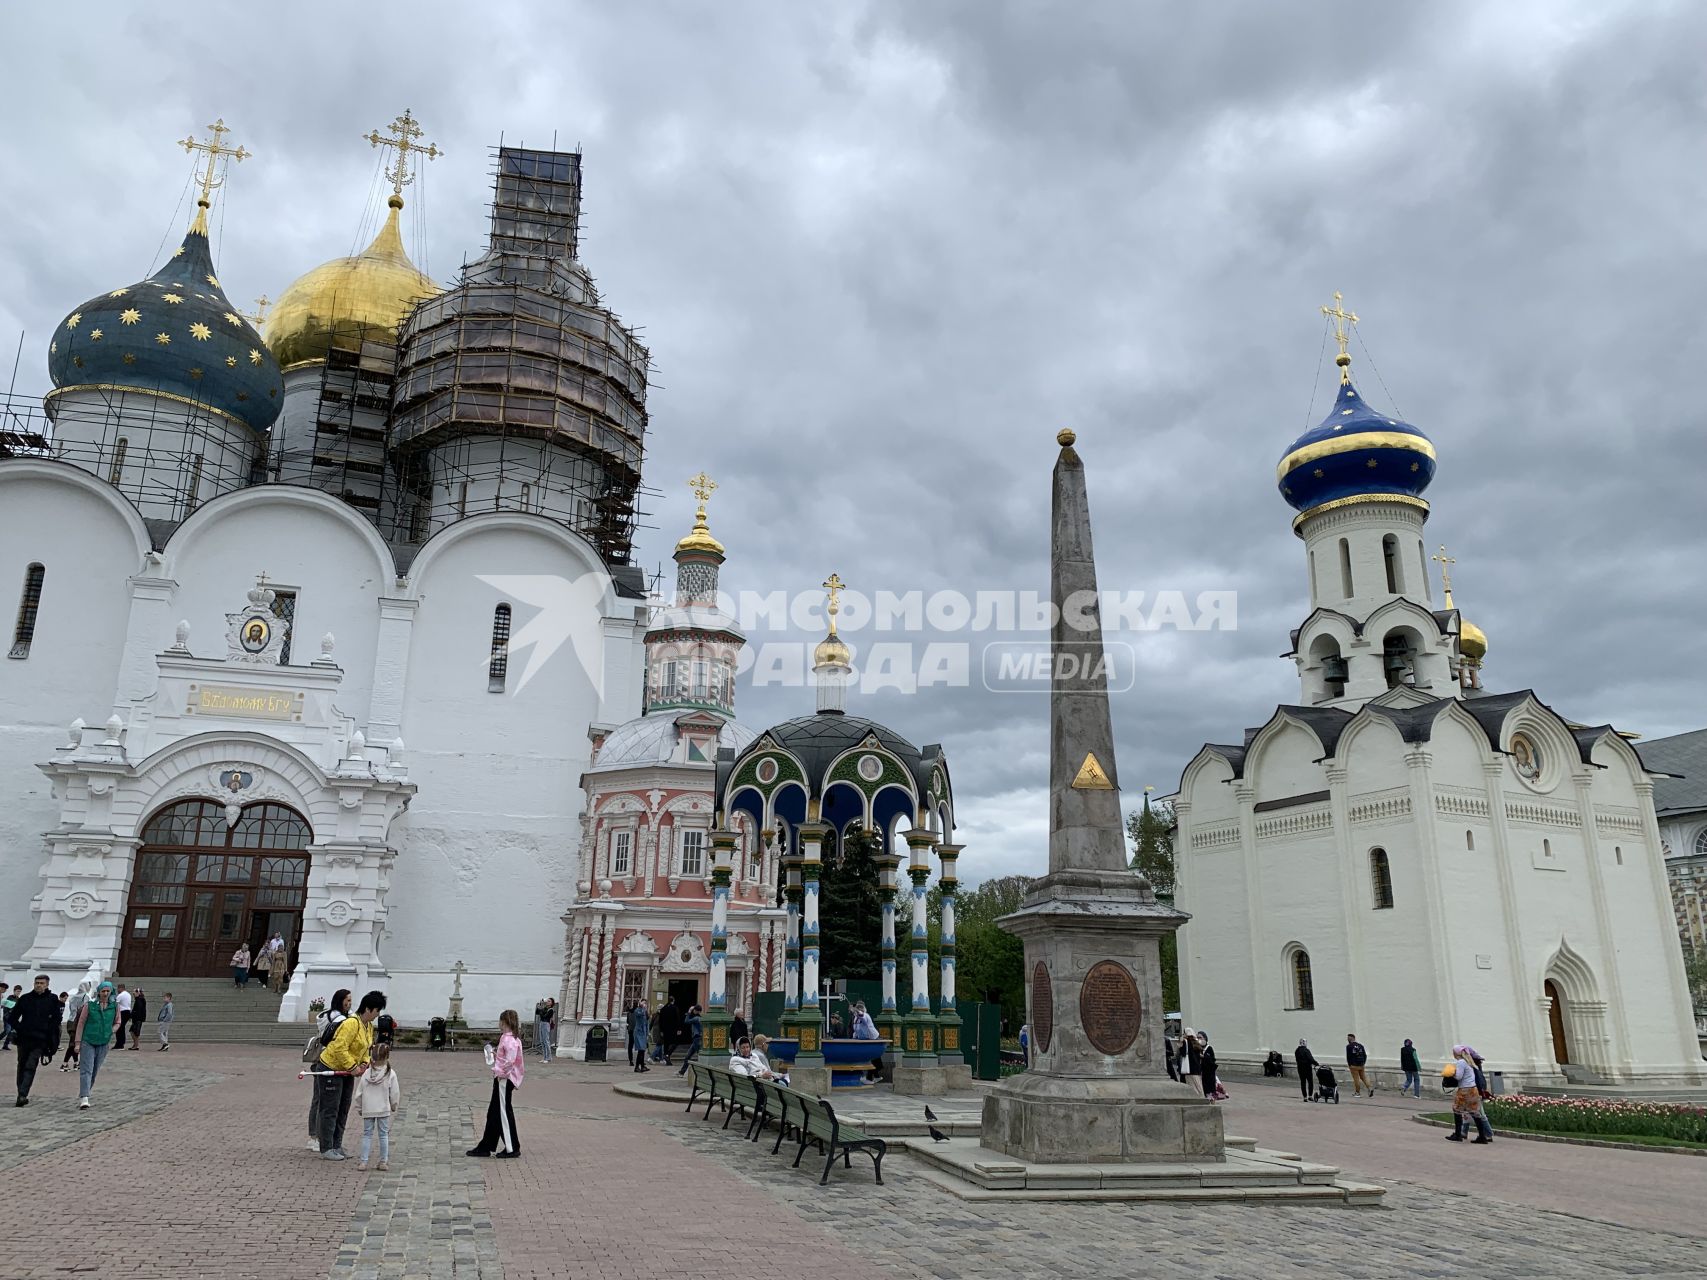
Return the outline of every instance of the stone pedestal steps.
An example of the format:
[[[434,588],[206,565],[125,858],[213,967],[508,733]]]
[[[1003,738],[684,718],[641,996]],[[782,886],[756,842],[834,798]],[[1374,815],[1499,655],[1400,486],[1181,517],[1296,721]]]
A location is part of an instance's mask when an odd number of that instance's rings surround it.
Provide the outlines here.
[[[154,1022],[166,991],[172,991],[175,1017],[170,1030],[171,1043],[230,1043],[302,1047],[313,1027],[307,1022],[280,1023],[277,1019],[282,996],[267,991],[254,981],[240,990],[227,978],[194,978],[121,975],[120,980],[132,989],[140,985],[147,994],[149,1022],[141,1029],[145,1047],[158,1042],[157,1028]]]
[[[868,1134],[888,1140],[892,1154],[906,1153],[919,1161],[921,1173],[942,1188],[966,1200],[1317,1202],[1342,1205],[1376,1205],[1386,1193],[1382,1186],[1343,1179],[1336,1167],[1306,1162],[1297,1154],[1260,1149],[1253,1138],[1228,1135],[1225,1161],[1199,1164],[1051,1165],[1026,1164],[979,1145],[980,1112],[961,1099],[931,1099],[936,1129],[951,1138],[945,1143],[930,1138],[919,1100],[878,1093],[831,1099],[839,1115]],[[613,1081],[614,1091],[629,1096],[671,1103],[684,1113],[690,1091],[673,1078],[668,1082],[634,1079]],[[703,1096],[696,1112],[703,1114]]]
[[[1305,1161],[1293,1154],[1259,1149],[1251,1139],[1228,1138],[1225,1161],[1196,1164],[1027,1164],[988,1150],[971,1138],[957,1138],[945,1143],[906,1137],[898,1143],[923,1164],[930,1181],[964,1200],[995,1200],[1251,1202],[1318,1202],[1341,1205],[1377,1205],[1386,1192],[1380,1185],[1343,1180],[1337,1168]]]

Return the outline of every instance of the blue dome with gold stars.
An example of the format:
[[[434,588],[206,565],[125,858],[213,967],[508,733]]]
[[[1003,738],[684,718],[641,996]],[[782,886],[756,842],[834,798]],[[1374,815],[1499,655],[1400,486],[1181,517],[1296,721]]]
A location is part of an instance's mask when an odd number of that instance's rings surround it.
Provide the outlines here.
[[[1331,503],[1391,495],[1421,503],[1421,495],[1434,477],[1436,453],[1428,437],[1415,426],[1374,410],[1361,398],[1347,377],[1343,381],[1327,418],[1289,445],[1277,468],[1278,485],[1285,500],[1302,514]]]
[[[159,271],[144,281],[111,291],[82,304],[58,325],[50,345],[49,370],[56,396],[75,389],[139,391],[183,400],[219,412],[263,433],[281,409],[282,381],[279,365],[254,327],[230,304],[214,273],[203,206],[178,250]]]

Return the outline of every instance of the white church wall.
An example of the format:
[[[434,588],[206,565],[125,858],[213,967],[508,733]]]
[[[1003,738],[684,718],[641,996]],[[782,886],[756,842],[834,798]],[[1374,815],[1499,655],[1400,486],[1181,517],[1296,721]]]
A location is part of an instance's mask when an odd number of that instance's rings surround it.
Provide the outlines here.
[[[316,491],[286,486],[263,486],[240,491],[204,508],[178,527],[167,546],[166,574],[179,583],[170,618],[154,646],[157,652],[172,643],[171,627],[177,618],[191,622],[190,649],[199,656],[217,656],[225,651],[226,614],[241,605],[258,572],[266,572],[270,585],[297,591],[296,617],[291,634],[292,665],[307,665],[319,655],[321,637],[330,631],[337,641],[333,659],[344,672],[338,708],[364,726],[368,716],[379,622],[379,597],[391,589],[394,572],[389,553],[371,524],[343,502]]]
[[[39,870],[47,854],[41,834],[58,822],[58,809],[48,780],[36,766],[67,740],[66,726],[77,717],[98,728],[111,712],[113,685],[123,652],[129,597],[127,579],[142,567],[148,536],[135,510],[105,484],[65,464],[27,460],[0,461],[0,616],[7,626],[0,639],[0,829],[0,963],[20,958],[35,934],[29,903],[41,888]],[[45,570],[34,636],[26,659],[8,658],[26,569],[39,562]]]
[[[1326,789],[1327,780],[1321,765],[1315,762],[1324,754],[1320,742],[1311,731],[1295,723],[1288,722],[1264,731],[1254,742],[1246,763],[1247,777],[1254,786],[1256,803],[1289,798]]]
[[[599,717],[605,614],[621,608],[609,586],[600,589],[593,552],[572,533],[539,517],[499,513],[457,523],[424,548],[410,573],[419,608],[412,630],[401,732],[418,797],[396,826],[401,852],[392,880],[385,958],[401,1018],[420,1018],[442,1013],[446,975],[457,959],[466,963],[465,1006],[472,1017],[485,1001],[500,1008],[556,991],[561,982],[563,933],[560,917],[574,895],[582,797],[578,782],[590,754],[585,726]],[[527,641],[536,622],[545,644],[561,639],[561,648],[530,671],[538,650],[518,645],[510,654],[503,692],[488,691],[494,609],[502,602],[513,608],[512,644]],[[511,579],[505,592],[482,578]]]

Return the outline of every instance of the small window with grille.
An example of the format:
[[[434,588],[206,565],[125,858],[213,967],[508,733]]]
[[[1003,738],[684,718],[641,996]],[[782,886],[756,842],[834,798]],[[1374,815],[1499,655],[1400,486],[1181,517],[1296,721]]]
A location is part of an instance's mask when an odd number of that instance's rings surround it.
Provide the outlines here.
[[[13,641],[8,656],[13,659],[26,659],[29,655],[35,632],[45,574],[45,567],[39,563],[32,563],[27,567],[16,620]]]
[[[496,606],[494,613],[489,664],[489,692],[504,693],[507,675],[508,647],[511,631],[512,610],[510,604],[504,603]]]

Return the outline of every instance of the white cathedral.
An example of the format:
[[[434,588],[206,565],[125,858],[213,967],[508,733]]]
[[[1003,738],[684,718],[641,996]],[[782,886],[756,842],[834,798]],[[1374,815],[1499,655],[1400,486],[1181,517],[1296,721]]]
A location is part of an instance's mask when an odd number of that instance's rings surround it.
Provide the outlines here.
[[[563,990],[563,908],[575,883],[590,735],[636,716],[642,703],[648,599],[630,550],[646,425],[647,350],[603,302],[579,256],[580,154],[499,148],[488,246],[446,289],[413,268],[398,231],[404,191],[427,148],[407,113],[391,126],[392,194],[384,223],[366,251],[319,266],[288,287],[262,329],[227,299],[210,252],[207,209],[233,155],[222,122],[202,144],[199,210],[180,248],[150,277],[104,287],[54,328],[45,416],[0,433],[0,585],[18,604],[0,680],[0,965],[9,982],[45,970],[65,989],[90,970],[136,976],[224,975],[237,948],[284,933],[294,973],[279,1017],[294,1020],[335,988],[382,986],[405,1021],[444,1014],[457,967],[470,1019]]]
[[[1449,576],[1437,608],[1423,534],[1436,450],[1418,428],[1370,408],[1350,383],[1344,312],[1335,301],[1341,383],[1329,416],[1288,447],[1277,472],[1305,552],[1311,610],[1291,636],[1301,695],[1231,744],[1205,744],[1185,769],[1177,798],[1177,902],[1193,917],[1180,933],[1182,1003],[1187,1022],[1208,1030],[1222,1060],[1256,1060],[1307,1039],[1320,1060],[1339,1064],[1348,1033],[1358,1035],[1375,1067],[1393,1069],[1407,1037],[1434,1068],[1456,1043],[1472,1043],[1511,1086],[1565,1082],[1707,1084],[1681,958],[1650,772],[1629,739],[1610,726],[1569,721],[1528,690],[1494,694],[1481,688],[1487,638],[1452,605]]]

